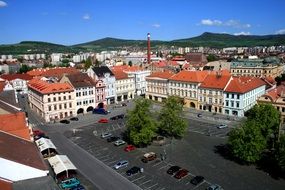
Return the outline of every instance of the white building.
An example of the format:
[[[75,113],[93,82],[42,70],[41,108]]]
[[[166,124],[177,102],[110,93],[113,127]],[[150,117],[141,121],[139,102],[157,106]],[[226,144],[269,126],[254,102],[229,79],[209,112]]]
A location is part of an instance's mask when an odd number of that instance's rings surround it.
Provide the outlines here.
[[[61,61],[62,55],[62,53],[52,53],[51,56],[51,61],[54,65],[55,64]]]
[[[259,78],[255,77],[246,77],[243,76],[239,77],[233,77],[227,87],[225,88],[224,93],[224,109],[223,113],[227,115],[242,117],[243,117],[245,112],[250,109],[257,103],[257,99],[263,95],[265,94],[265,89],[266,85],[264,81]]]
[[[134,77],[128,77],[128,74],[127,74],[121,70],[117,70],[119,71],[111,71],[114,73],[116,80],[116,102],[120,102],[126,100],[133,99],[135,95],[135,84]]]

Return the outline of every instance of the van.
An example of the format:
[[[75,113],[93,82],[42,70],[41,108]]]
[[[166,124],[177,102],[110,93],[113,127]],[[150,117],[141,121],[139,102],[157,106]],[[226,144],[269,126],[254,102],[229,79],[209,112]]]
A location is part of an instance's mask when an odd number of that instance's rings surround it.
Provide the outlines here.
[[[93,114],[102,114],[106,115],[109,113],[103,108],[96,108],[94,109],[93,110]]]

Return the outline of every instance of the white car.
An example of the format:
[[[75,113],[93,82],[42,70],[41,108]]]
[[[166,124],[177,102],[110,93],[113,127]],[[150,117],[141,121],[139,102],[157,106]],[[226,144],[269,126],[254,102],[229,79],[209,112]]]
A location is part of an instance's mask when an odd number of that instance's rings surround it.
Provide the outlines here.
[[[127,143],[123,140],[120,139],[114,142],[115,147],[116,146],[118,146],[126,144]]]
[[[216,127],[219,129],[221,129],[229,127],[225,124],[221,124]]]
[[[123,167],[126,167],[128,165],[128,161],[127,160],[124,160],[120,161],[112,167],[117,170]]]
[[[102,133],[101,136],[101,138],[105,138],[113,136],[112,135],[112,134],[108,132],[104,133]]]

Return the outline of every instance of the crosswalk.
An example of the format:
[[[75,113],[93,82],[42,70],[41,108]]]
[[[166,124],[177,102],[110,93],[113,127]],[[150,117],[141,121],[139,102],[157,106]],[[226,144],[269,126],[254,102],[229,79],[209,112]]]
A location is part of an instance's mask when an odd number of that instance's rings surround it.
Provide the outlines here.
[[[189,132],[193,132],[209,136],[212,136],[222,138],[226,138],[231,129],[229,128],[219,129],[214,126],[196,126],[190,125],[188,129]]]

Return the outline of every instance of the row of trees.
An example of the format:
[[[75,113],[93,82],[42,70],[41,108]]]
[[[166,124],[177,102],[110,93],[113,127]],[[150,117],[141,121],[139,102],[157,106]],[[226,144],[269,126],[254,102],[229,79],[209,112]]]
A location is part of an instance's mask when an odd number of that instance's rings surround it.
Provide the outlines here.
[[[275,109],[272,105],[268,104],[261,104],[259,105],[255,105],[252,109],[248,111],[248,116],[246,121],[242,125],[242,126],[231,131],[229,135],[228,145],[233,156],[237,158],[241,161],[245,163],[256,163],[263,158],[266,154],[274,155],[274,158],[281,168],[285,170],[285,135],[280,135],[279,131],[280,121],[280,115],[279,111]]]
[[[142,98],[135,100],[135,106],[133,110],[127,112],[127,136],[131,143],[137,146],[143,146],[147,145],[151,143],[154,137],[161,135],[168,137],[175,138],[181,138],[185,133],[187,128],[187,124],[186,120],[182,118],[183,111],[182,113],[183,106],[180,101],[178,97],[171,96],[164,102],[161,110],[157,112],[151,109],[153,103],[149,100]]]

